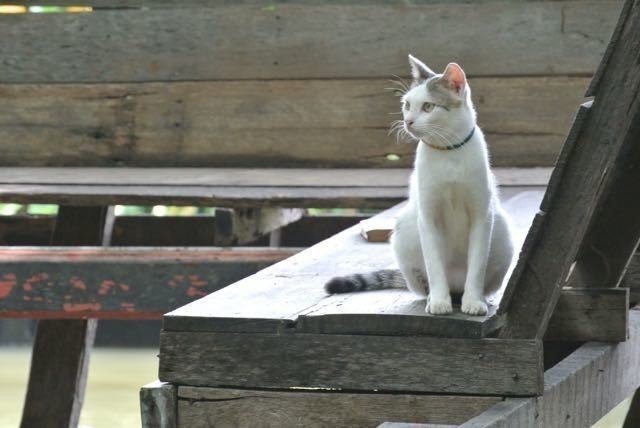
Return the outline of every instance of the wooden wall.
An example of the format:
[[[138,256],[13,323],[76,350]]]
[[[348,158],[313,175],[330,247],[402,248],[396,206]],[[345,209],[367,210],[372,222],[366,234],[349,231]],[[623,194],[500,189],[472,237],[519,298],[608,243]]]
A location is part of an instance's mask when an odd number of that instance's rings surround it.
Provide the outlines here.
[[[387,81],[393,74],[408,75],[406,55],[409,51],[440,71],[450,61],[458,61],[468,72],[480,122],[489,140],[494,166],[552,165],[588,83],[604,51],[621,7],[621,1],[477,1],[473,2],[426,0],[409,2],[389,0],[364,1],[302,0],[261,2],[201,1],[117,1],[69,2],[57,0],[47,4],[94,4],[97,8],[92,13],[0,15],[0,39],[12,41],[0,45],[0,165],[58,165],[95,166],[125,165],[208,166],[325,166],[394,167],[411,165],[413,144],[398,145],[386,130],[400,109]],[[389,160],[387,154],[401,155],[398,161]]]

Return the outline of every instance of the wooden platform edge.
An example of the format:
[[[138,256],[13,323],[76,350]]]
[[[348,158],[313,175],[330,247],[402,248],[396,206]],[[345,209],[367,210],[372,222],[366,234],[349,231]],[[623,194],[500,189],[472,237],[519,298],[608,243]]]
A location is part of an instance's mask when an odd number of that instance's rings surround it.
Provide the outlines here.
[[[205,422],[215,420],[215,426],[228,427],[259,427],[268,428],[291,427],[373,427],[388,419],[404,420],[408,422],[421,422],[415,427],[443,427],[452,425],[433,425],[438,424],[459,424],[480,413],[502,400],[500,396],[472,396],[387,393],[357,393],[309,390],[269,391],[263,390],[178,386],[178,419],[180,428],[207,426]]]
[[[177,424],[177,387],[166,382],[155,381],[143,386],[140,390],[140,404],[142,428],[176,428]]]
[[[544,393],[542,397],[527,399],[508,399],[462,425],[463,428],[495,428],[500,427],[521,428],[557,426],[559,421],[564,421],[573,427],[590,426],[598,420],[640,386],[640,347],[640,310],[634,309],[629,312],[630,324],[630,341],[616,345],[593,342],[586,343],[561,362],[546,372]]]
[[[159,380],[184,385],[243,388],[285,389],[292,388],[324,388],[357,391],[453,393],[528,396],[539,395],[542,391],[543,362],[542,357],[542,342],[537,340],[457,339],[421,337],[373,336],[300,334],[284,331],[278,334],[191,332],[177,332],[161,332]]]

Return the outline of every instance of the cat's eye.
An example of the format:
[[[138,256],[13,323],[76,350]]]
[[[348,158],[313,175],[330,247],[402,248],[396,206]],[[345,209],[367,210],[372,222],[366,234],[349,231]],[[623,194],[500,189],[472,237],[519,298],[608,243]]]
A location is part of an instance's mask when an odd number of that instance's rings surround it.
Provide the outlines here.
[[[425,112],[430,112],[434,109],[435,105],[435,104],[429,102],[425,102],[422,107],[422,110]]]
[[[404,104],[404,108],[405,110],[409,110],[410,108],[410,103],[407,101],[405,101]]]

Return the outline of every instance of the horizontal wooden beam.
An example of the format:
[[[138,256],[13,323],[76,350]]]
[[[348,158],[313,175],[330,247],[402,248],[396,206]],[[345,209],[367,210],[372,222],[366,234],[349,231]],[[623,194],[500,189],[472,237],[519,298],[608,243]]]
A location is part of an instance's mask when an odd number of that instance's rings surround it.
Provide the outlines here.
[[[0,135],[4,149],[0,165],[5,166],[238,166],[335,167],[411,167],[413,162],[414,144],[397,144],[396,135],[388,135],[390,121],[400,118],[389,114],[400,111],[398,99],[388,88],[393,85],[385,79],[344,80],[290,80],[122,84],[0,85],[3,101],[0,107]],[[544,77],[476,78],[470,80],[473,98],[491,153],[494,166],[552,166],[571,122],[575,107],[582,99],[589,80],[585,77]],[[51,150],[51,140],[56,142],[55,150]]]
[[[615,342],[626,341],[628,333],[629,290],[625,288],[605,288],[599,289],[593,288],[577,289],[565,288],[561,292],[558,302],[552,316],[544,340],[565,341],[594,341]]]
[[[409,169],[387,169],[383,171],[367,169],[249,169],[229,168],[225,169],[145,168],[3,168],[0,172],[0,201],[26,203],[98,204],[103,205],[129,204],[134,205],[191,205],[243,207],[253,208],[273,206],[284,207],[330,207],[387,208],[406,199]],[[495,168],[499,183],[503,186],[538,186],[547,184],[550,168]]]
[[[409,394],[361,393],[340,393],[317,390],[274,391],[178,386],[177,401],[178,427],[197,427],[204,421],[215,419],[217,426],[234,426],[291,427],[295,426],[316,427],[374,427],[383,420],[401,420],[409,422],[421,422],[420,425],[405,425],[413,428],[434,427],[435,423],[459,424],[480,413],[502,400],[502,397]]]
[[[268,8],[224,2],[213,7],[157,9],[117,9],[78,14],[26,14],[1,17],[0,39],[14,41],[11,45],[0,46],[0,75],[4,82],[23,83],[112,81],[123,82],[190,80],[383,77],[407,74],[406,52],[412,52],[428,61],[432,68],[441,71],[452,58],[461,58],[469,75],[501,76],[524,75],[589,75],[594,72],[615,24],[621,3],[612,1],[536,2],[511,2],[392,4],[278,4]],[[428,39],[407,40],[406,34],[418,34],[425,28],[433,29]],[[449,34],[456,34],[459,40],[474,41],[451,46]],[[377,54],[370,54],[373,45]],[[484,46],[481,53],[475,46]]]
[[[457,339],[418,337],[298,334],[284,330],[279,333],[232,333],[164,331],[161,335],[159,376],[162,381],[185,385],[221,387],[262,388],[315,388],[366,391],[387,391],[508,395],[535,395],[542,391],[542,342],[536,341],[485,339]]]
[[[123,319],[159,318],[166,312],[219,289],[296,253],[297,249],[253,248],[229,249],[210,248],[194,249],[177,248],[173,249],[75,248],[32,249],[28,248],[1,248],[0,253],[0,318],[118,318]]]

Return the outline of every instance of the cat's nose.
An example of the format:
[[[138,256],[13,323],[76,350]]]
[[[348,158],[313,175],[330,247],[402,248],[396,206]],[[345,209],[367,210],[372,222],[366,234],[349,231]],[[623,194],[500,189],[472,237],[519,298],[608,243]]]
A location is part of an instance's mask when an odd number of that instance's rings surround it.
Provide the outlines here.
[[[410,127],[411,126],[415,123],[414,122],[413,120],[405,120],[406,125]]]

